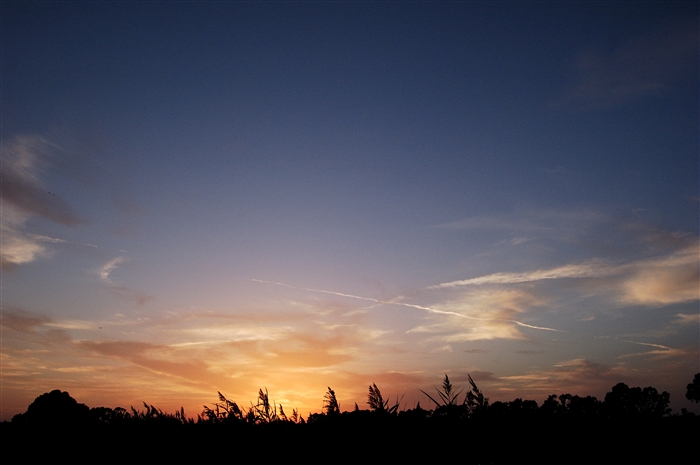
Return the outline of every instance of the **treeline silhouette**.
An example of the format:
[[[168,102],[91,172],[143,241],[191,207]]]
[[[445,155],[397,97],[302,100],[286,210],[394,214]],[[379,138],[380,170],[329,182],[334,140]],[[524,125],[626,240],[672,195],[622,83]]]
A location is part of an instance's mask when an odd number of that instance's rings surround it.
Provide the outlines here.
[[[289,413],[271,399],[267,389],[260,389],[256,402],[244,407],[219,392],[217,402],[204,407],[196,418],[188,417],[183,409],[170,414],[144,402],[142,408],[90,408],[76,401],[66,392],[55,390],[41,395],[23,412],[2,425],[2,436],[18,442],[50,437],[56,439],[54,447],[69,453],[86,452],[86,441],[96,447],[112,447],[116,444],[129,444],[144,453],[165,452],[158,447],[169,444],[173,458],[189,452],[197,454],[203,444],[236,444],[243,448],[289,447],[338,453],[343,448],[349,456],[367,454],[389,458],[414,458],[435,450],[461,450],[469,453],[459,459],[466,463],[508,463],[526,458],[548,463],[559,463],[584,458],[591,460],[605,458],[646,462],[654,457],[669,459],[697,453],[700,428],[700,417],[683,409],[680,414],[673,414],[669,408],[670,394],[651,387],[630,387],[623,383],[616,384],[602,401],[590,396],[582,397],[570,394],[550,395],[540,406],[535,400],[489,401],[470,376],[468,389],[455,388],[446,374],[441,386],[431,392],[423,392],[427,409],[419,403],[412,409],[401,404],[402,398],[385,399],[376,384],[369,385],[366,409],[356,404],[350,410],[342,411],[334,390],[329,387],[324,397],[322,412],[303,417],[295,408]],[[686,398],[692,402],[700,402],[700,376],[699,372],[687,387]],[[221,457],[232,451],[227,447],[205,449],[210,457]]]

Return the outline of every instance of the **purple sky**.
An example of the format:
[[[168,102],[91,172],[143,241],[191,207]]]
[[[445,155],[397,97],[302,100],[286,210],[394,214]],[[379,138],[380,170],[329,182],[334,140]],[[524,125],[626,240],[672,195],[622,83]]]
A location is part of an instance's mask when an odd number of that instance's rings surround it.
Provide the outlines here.
[[[266,386],[275,402],[307,412],[319,411],[328,385],[336,391],[342,410],[365,404],[368,384],[375,382],[386,396],[403,395],[410,408],[447,373],[455,384],[465,385],[468,372],[491,400],[542,399],[553,393],[603,396],[618,382],[670,391],[673,409],[690,408],[684,388],[700,370],[699,255],[700,9],[697,2],[156,2],[7,2],[2,2],[2,178],[2,348],[0,420],[9,419],[42,393],[60,388],[90,406],[141,405],[141,400],[171,411],[183,405],[190,416],[215,401],[217,390],[244,404]]]

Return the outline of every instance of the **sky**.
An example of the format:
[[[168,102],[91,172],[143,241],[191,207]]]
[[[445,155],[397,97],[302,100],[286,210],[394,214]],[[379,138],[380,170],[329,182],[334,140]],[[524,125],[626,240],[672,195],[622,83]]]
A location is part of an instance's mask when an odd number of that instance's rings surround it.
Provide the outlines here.
[[[245,407],[265,387],[275,402],[304,415],[322,410],[324,392],[333,387],[342,409],[366,408],[368,386],[375,382],[386,399],[403,396],[402,407],[430,406],[426,396],[447,374],[455,385],[468,388],[468,373],[490,400],[543,399],[552,394],[594,395],[600,399],[618,382],[670,392],[673,410],[698,408],[685,399],[686,386],[700,370],[700,59],[700,5],[690,2],[1,2],[1,313],[0,420],[9,420],[42,393],[58,388],[91,407],[141,406],[144,401],[170,413],[182,406],[190,417],[217,401],[217,390]]]

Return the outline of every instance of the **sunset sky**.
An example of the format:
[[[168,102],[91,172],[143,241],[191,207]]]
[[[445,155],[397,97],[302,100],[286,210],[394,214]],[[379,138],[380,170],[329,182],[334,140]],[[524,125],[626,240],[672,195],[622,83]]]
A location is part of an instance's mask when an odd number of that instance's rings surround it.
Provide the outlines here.
[[[142,400],[168,412],[182,407],[192,417],[217,400],[217,390],[245,406],[266,386],[273,401],[303,414],[320,411],[327,387],[335,389],[342,410],[365,408],[369,383],[411,408],[446,375],[465,389],[468,372],[490,400],[542,399],[553,393],[603,396],[618,382],[670,391],[673,411],[694,406],[685,399],[685,387],[700,370],[700,143],[699,2],[7,2],[1,2],[2,282],[1,420],[8,420],[44,392],[59,388],[90,407],[142,406]]]

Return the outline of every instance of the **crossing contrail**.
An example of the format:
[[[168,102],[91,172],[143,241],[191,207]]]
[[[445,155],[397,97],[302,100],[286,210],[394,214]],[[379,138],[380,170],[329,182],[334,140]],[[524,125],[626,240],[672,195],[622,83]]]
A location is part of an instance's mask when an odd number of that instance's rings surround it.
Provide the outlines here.
[[[449,315],[472,320],[483,321],[508,321],[523,327],[540,330],[561,332],[562,330],[525,324],[516,320],[511,320],[475,317],[462,314],[457,312],[441,310],[429,307],[390,300],[383,300],[332,291],[294,286],[283,283],[257,279],[249,279],[252,281],[260,283],[272,284],[293,289],[302,290],[313,292],[329,294],[344,297],[374,302],[379,304],[394,305],[417,309],[436,314]]]

